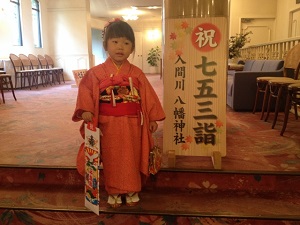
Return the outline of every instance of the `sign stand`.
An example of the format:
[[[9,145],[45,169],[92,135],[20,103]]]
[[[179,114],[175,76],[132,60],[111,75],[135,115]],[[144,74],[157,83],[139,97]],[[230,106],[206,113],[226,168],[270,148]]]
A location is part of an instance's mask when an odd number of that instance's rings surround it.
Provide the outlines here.
[[[214,168],[215,169],[221,169],[222,161],[222,157],[220,152],[218,151],[214,151],[212,154],[211,159],[212,157],[212,161]],[[167,155],[168,161],[167,159],[168,164],[168,168],[174,168],[176,164],[176,157],[175,150],[169,150]]]
[[[212,160],[214,168],[215,169],[221,169],[221,159],[222,161],[221,153],[218,151],[214,151],[212,154]]]

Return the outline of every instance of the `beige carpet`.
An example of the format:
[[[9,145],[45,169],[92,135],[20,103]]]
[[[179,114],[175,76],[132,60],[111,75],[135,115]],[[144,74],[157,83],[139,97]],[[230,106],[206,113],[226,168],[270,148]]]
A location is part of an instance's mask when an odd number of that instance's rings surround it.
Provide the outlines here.
[[[6,104],[0,104],[0,165],[39,166],[75,167],[75,161],[78,148],[82,140],[78,130],[81,123],[75,123],[70,120],[73,112],[77,94],[77,88],[70,87],[75,83],[70,81],[63,84],[44,87],[41,86],[37,89],[16,90],[17,101],[14,101],[11,93],[5,91]],[[275,129],[271,129],[272,115],[268,122],[264,122],[259,119],[259,114],[253,114],[249,112],[235,112],[228,108],[227,111],[227,156],[222,159],[222,170],[236,170],[281,171],[300,171],[300,121],[296,121],[292,114],[286,131],[284,137],[279,135],[282,123],[282,114],[278,119],[278,124]],[[209,157],[177,157],[176,166],[180,168],[186,168],[213,169],[212,161]],[[163,82],[158,75],[149,75],[147,76],[161,99],[163,94]],[[163,123],[160,123],[159,129],[155,135],[161,147],[163,139],[162,135]],[[166,167],[166,158],[164,161],[164,167]]]

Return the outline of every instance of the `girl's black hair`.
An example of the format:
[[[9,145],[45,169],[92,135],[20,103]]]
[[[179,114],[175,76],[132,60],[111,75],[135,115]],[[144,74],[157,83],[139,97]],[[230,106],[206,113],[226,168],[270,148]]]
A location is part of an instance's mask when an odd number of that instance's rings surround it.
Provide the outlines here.
[[[104,28],[104,30],[103,45],[105,50],[107,50],[107,41],[112,38],[116,38],[123,37],[127,38],[128,40],[132,42],[133,46],[132,47],[134,51],[135,47],[135,39],[134,32],[131,26],[127,23],[123,21],[119,20],[111,22]]]

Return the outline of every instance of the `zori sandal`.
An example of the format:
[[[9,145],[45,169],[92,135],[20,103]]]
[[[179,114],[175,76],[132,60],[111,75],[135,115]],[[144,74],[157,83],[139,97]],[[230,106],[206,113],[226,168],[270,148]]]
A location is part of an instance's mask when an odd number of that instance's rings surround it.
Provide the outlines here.
[[[139,200],[140,200],[137,192],[129,192],[131,193],[127,193],[126,196],[126,205],[129,206],[136,206],[138,204]]]
[[[122,202],[121,195],[119,194],[115,194],[117,195],[109,195],[107,203],[113,208],[117,208],[121,206]]]

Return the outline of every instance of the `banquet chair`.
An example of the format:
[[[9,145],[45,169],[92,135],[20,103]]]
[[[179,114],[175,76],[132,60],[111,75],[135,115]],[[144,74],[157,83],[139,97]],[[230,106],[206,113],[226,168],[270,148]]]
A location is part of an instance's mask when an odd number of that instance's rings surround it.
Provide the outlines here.
[[[63,71],[63,68],[59,67],[55,67],[54,62],[51,56],[50,56],[46,54],[44,56],[47,62],[48,66],[48,68],[50,68],[55,72],[56,78],[59,84],[60,84],[61,80],[59,79],[62,79],[64,83],[65,83]]]
[[[40,77],[42,85],[45,86],[47,86],[47,84],[51,84],[51,70],[47,68],[43,68],[40,63],[37,57],[38,56],[32,55],[34,54],[29,54],[28,57],[31,63],[32,69],[36,70],[38,74],[38,77]]]
[[[49,71],[48,76],[48,80],[47,84],[48,82],[51,86],[53,82],[54,83],[55,83],[56,77],[57,75],[55,70],[51,68],[48,67],[48,65],[47,61],[43,55],[38,55],[37,57],[39,61],[40,65],[41,68],[46,69]]]
[[[255,100],[253,108],[253,114],[256,112],[257,108],[258,100],[261,93],[262,93],[263,97],[262,107],[261,111],[261,115],[260,119],[262,120],[264,117],[264,112],[265,114],[267,100],[269,96],[269,81],[273,79],[288,81],[292,81],[294,79],[287,77],[283,76],[285,77],[257,77],[256,80],[257,88],[256,93]]]
[[[12,93],[15,100],[17,100],[14,92],[14,89],[11,76],[10,74],[6,74],[6,72],[4,71],[0,71],[0,89],[2,97],[2,100],[5,105],[4,90],[8,90],[10,89]]]
[[[39,82],[39,77],[41,77],[43,76],[43,72],[39,68],[37,69],[33,67],[31,61],[28,56],[27,56],[23,54],[19,54],[19,58],[21,59],[23,65],[23,69],[30,70],[31,70],[32,75],[31,73],[32,80],[31,81],[31,86],[36,86],[34,87],[38,88]]]
[[[22,89],[26,84],[26,80],[27,80],[29,88],[31,89],[31,80],[33,75],[32,70],[30,70],[24,69],[21,59],[16,55],[14,54],[10,54],[9,57],[14,69],[15,77],[15,88],[18,88],[18,78],[20,81],[20,88]]]
[[[294,107],[295,118],[297,121],[298,117],[297,105],[300,105],[300,79],[299,82],[292,84],[288,86],[288,92],[286,101],[285,112],[284,120],[283,125],[281,130],[280,135],[283,136],[287,126],[289,115],[291,109],[293,105]]]
[[[300,48],[299,48],[295,50],[297,51],[290,51],[287,56],[287,67],[286,71],[290,71],[286,73],[289,73],[293,75],[293,80],[279,80],[273,79],[268,82],[269,90],[269,96],[266,116],[265,120],[266,122],[268,118],[270,113],[270,108],[272,97],[275,101],[275,110],[274,117],[272,125],[272,129],[275,127],[279,111],[279,109],[281,101],[286,100],[286,96],[288,91],[288,86],[294,83],[298,83],[299,82],[298,78],[299,76],[300,60]]]
[[[39,71],[33,69],[30,59],[24,54],[19,54],[19,57],[22,63],[23,67],[23,69],[28,71],[30,73],[31,79],[31,86],[34,86],[35,85],[37,89],[38,87],[38,76],[40,76]]]
[[[288,81],[286,82],[292,81],[295,79],[293,74],[289,73],[289,70],[292,69],[292,70],[296,68],[297,56],[297,51],[299,54],[300,44],[296,44],[292,49],[290,49],[284,61],[284,66],[283,77],[257,77],[256,80],[257,88],[256,92],[255,101],[252,112],[255,113],[257,109],[257,105],[260,94],[262,93],[263,97],[263,100],[260,119],[262,120],[264,117],[265,109],[266,111],[267,101],[268,101],[270,92],[268,91],[270,90],[269,83],[270,80],[275,79],[283,81]]]

